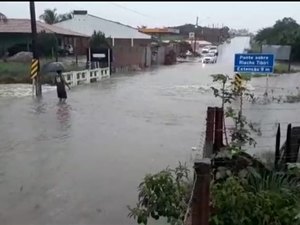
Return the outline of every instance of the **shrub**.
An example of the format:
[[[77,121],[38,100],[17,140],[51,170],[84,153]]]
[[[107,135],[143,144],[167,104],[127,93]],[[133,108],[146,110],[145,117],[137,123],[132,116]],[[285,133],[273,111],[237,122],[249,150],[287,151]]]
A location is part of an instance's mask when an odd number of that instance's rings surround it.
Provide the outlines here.
[[[137,206],[133,208],[128,207],[130,211],[129,216],[135,218],[139,224],[147,224],[149,218],[151,217],[157,220],[161,217],[166,217],[169,223],[174,224],[182,224],[184,219],[185,213],[187,209],[187,203],[191,192],[188,180],[188,169],[184,166],[180,164],[178,167],[173,170],[168,168],[156,174],[152,175],[146,175],[143,182],[139,186],[139,196]]]
[[[259,185],[252,183],[255,179],[254,177],[251,182],[242,182],[239,178],[233,177],[228,178],[225,182],[214,184],[212,187],[213,205],[214,211],[211,217],[211,225],[279,225],[300,224],[300,221],[298,217],[299,209],[299,200],[291,189],[286,189],[288,181],[273,177],[275,175],[267,175],[269,176],[262,177],[256,180],[261,182],[265,185]]]
[[[90,43],[90,47],[93,48],[108,48],[109,46],[109,44],[105,36],[105,34],[99,31],[98,32],[94,31],[93,35],[91,36]]]
[[[49,33],[43,31],[37,35],[37,47],[38,53],[40,57],[51,57],[52,55],[52,51],[57,52],[58,48],[58,42],[56,37],[55,34]]]

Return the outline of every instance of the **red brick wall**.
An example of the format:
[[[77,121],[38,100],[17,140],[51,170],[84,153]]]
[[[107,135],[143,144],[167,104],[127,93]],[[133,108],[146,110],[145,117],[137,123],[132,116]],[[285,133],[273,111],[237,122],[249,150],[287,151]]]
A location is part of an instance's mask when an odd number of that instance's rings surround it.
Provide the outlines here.
[[[112,47],[113,54],[114,60],[112,63],[113,66],[118,68],[121,67],[129,67],[135,65],[142,67],[144,67],[145,61],[145,50],[146,46],[150,46],[151,40],[138,39],[134,39],[133,42],[133,47],[131,47],[131,39],[115,39],[114,42],[114,47]],[[89,44],[89,38],[78,38],[77,41],[77,51],[78,55],[86,55],[86,49],[88,48]],[[112,46],[112,41],[113,40],[109,39],[109,42]]]
[[[113,62],[113,66],[116,67],[127,67],[135,65],[137,65],[141,67],[144,67],[145,59],[145,48],[143,47],[136,46],[132,47],[128,46],[120,46],[116,47],[113,47],[113,58],[114,56]]]
[[[76,50],[78,55],[86,55],[87,49],[88,47],[89,49],[89,38],[77,38],[77,41],[76,45],[77,43]]]
[[[122,46],[131,46],[131,39],[115,39],[114,41],[114,45],[115,47]],[[133,39],[133,45],[136,46],[149,46],[151,42],[151,39]]]

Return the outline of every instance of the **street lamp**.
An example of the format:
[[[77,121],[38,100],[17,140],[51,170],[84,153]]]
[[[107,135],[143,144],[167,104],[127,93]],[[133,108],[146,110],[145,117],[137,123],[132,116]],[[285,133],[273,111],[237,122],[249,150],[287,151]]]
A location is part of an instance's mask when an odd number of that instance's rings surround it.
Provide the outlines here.
[[[34,1],[30,1],[30,10],[31,22],[32,40],[32,46],[33,60],[37,60],[38,61],[37,74],[33,79],[34,79],[35,83],[36,96],[39,97],[42,95],[42,91],[40,75],[39,70],[40,69],[39,58],[37,52],[36,42],[37,38],[37,30],[36,23],[35,6]]]

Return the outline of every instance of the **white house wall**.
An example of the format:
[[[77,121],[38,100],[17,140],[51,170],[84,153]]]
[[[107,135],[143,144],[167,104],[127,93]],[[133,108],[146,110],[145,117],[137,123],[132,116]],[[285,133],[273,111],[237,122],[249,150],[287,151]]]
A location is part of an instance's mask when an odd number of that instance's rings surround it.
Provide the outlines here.
[[[74,15],[73,19],[68,20],[55,24],[57,26],[71,30],[77,32],[90,36],[93,34],[94,30],[103,32],[106,37],[116,38],[133,39],[151,39],[151,36],[141,33],[138,30],[128,26],[104,19],[94,16],[88,14],[86,15]]]

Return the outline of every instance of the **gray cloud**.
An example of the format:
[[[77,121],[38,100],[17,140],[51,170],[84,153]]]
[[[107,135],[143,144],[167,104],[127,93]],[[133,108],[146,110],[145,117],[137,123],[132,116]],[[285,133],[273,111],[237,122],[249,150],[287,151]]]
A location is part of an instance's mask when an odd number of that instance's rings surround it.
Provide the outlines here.
[[[37,17],[42,14],[44,9],[49,8],[57,8],[58,13],[63,13],[71,11],[75,9],[82,9],[87,10],[91,14],[123,23],[133,26],[138,26],[145,25],[151,27],[155,27],[179,25],[187,23],[195,23],[196,17],[199,16],[199,25],[210,25],[214,24],[220,26],[223,24],[233,28],[249,28],[252,32],[261,28],[273,25],[277,19],[281,19],[284,17],[293,17],[295,20],[300,21],[300,15],[297,10],[300,8],[300,2],[172,2],[82,2],[36,2],[36,11]],[[0,2],[0,11],[10,18],[29,18],[29,2]]]

